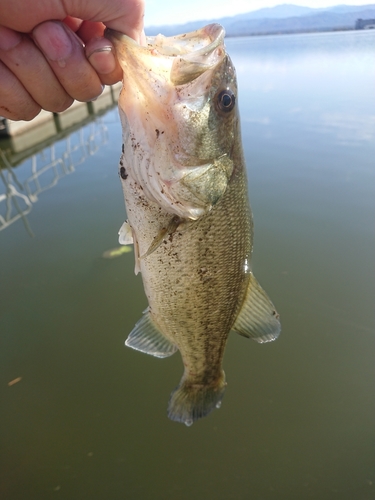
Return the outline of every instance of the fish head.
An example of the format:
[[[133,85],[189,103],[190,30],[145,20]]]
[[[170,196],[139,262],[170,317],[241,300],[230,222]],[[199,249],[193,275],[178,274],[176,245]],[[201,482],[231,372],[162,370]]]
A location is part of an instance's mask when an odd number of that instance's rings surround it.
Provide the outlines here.
[[[147,37],[147,46],[141,46],[127,36],[109,29],[106,34],[114,43],[118,59],[124,72],[123,87],[119,99],[119,106],[124,134],[124,155],[131,158],[130,176],[141,185],[147,196],[169,212],[182,218],[196,220],[209,211],[219,201],[226,190],[234,170],[232,153],[238,131],[237,87],[235,69],[224,47],[224,30],[219,24],[213,24],[191,33],[170,37],[159,36]]]

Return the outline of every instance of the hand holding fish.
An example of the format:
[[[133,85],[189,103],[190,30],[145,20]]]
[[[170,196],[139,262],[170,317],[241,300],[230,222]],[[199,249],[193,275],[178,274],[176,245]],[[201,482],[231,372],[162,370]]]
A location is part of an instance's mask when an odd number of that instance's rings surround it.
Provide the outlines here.
[[[92,0],[88,2],[77,2],[73,0],[41,2],[37,0],[14,0],[10,2],[0,2],[0,115],[15,120],[31,120],[43,109],[54,112],[59,112],[68,108],[74,100],[89,101],[101,94],[104,84],[113,84],[122,79],[122,72],[114,55],[112,43],[103,36],[105,26],[121,30],[138,42],[142,42],[144,4],[142,0]]]

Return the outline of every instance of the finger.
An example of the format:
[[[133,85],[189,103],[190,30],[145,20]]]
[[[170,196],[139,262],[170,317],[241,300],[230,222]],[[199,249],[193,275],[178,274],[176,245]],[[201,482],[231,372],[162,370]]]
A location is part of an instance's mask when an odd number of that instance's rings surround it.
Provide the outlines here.
[[[29,37],[0,26],[0,59],[21,83],[36,103],[41,107],[49,111],[57,112],[65,110],[72,104],[73,100],[59,83],[53,72],[42,54]]]
[[[100,95],[103,89],[102,83],[96,72],[86,58],[81,40],[63,23],[54,21],[48,21],[41,24],[34,29],[32,33],[33,38],[44,55],[53,71],[60,83],[68,94],[75,99],[81,101],[88,101],[93,99]]]
[[[77,32],[79,29],[83,21],[80,19],[69,16],[68,16],[64,19],[63,20],[64,24],[69,27],[72,31]]]
[[[103,37],[104,38],[95,38],[89,41],[85,48],[86,57],[87,57],[90,63],[98,74],[102,83],[108,85],[114,84],[122,79],[123,73],[116,57],[113,45],[109,40]]]
[[[125,33],[140,43],[142,35],[144,11],[144,0],[113,0],[105,2],[101,0],[80,1],[74,0],[52,0],[41,2],[35,2],[35,0],[13,0],[10,2],[0,2],[0,17],[2,24],[18,31],[25,32],[29,32],[37,25],[45,21],[52,19],[64,20],[68,16],[93,21],[101,21],[107,26],[115,30]]]
[[[82,21],[79,27],[77,28],[76,33],[85,44],[93,38],[98,38],[103,37],[105,28],[104,24],[100,22]]]
[[[87,21],[83,21],[76,32],[76,33],[85,44],[85,53],[90,63],[97,72],[102,83],[106,85],[111,85],[121,80],[122,78],[122,71],[118,62],[115,56],[115,51],[112,43],[103,36],[105,28],[105,25],[101,23]]]
[[[8,68],[0,61],[0,115],[6,118],[14,120],[31,120],[39,113],[41,108],[32,98],[20,82]]]
[[[101,4],[103,10],[111,9],[111,13],[105,11],[104,15],[90,19],[94,21],[99,20],[103,22],[107,27],[125,33],[136,41],[141,44],[143,39],[144,17],[144,8],[145,10],[144,0],[128,0],[125,2],[122,0],[113,0],[107,3],[102,0],[94,0]],[[82,17],[80,14],[76,17]]]

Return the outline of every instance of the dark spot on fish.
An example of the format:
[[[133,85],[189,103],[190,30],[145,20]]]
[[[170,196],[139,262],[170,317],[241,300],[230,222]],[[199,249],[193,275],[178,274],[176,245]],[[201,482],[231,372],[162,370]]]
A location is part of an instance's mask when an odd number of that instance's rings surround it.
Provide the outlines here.
[[[128,176],[128,174],[126,172],[125,167],[121,166],[120,171],[120,175],[123,180],[126,180]]]
[[[124,142],[122,145],[122,153],[124,153]]]
[[[160,131],[157,129],[155,129],[157,139],[159,137]]]

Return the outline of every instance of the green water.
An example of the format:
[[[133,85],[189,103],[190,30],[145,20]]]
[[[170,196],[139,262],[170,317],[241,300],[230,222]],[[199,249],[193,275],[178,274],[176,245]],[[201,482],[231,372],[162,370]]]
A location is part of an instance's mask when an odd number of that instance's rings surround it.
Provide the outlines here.
[[[0,447],[1,469],[0,496],[2,500],[86,499],[271,500],[366,500],[375,499],[374,415],[375,167],[375,32],[351,32],[228,40],[227,45],[238,71],[243,140],[248,168],[250,197],[255,219],[254,272],[281,313],[282,333],[276,343],[262,345],[234,335],[229,338],[224,363],[228,385],[221,409],[189,428],[166,419],[167,398],[183,372],[179,354],[162,361],[124,347],[124,340],[147,305],[140,277],[133,274],[133,252],[111,260],[101,258],[104,251],[117,247],[117,232],[126,217],[117,169],[121,146],[121,132],[116,110],[53,146],[54,155],[65,160],[49,169],[51,148],[33,158],[27,161],[13,169],[19,182],[33,195],[30,209],[18,198],[34,238],[30,236],[21,217],[0,232]],[[0,215],[6,217],[5,200],[0,201]],[[69,154],[83,137],[83,146]],[[9,172],[3,171],[3,178],[12,183]],[[5,189],[0,178],[0,199]],[[22,380],[8,386],[17,376]]]

